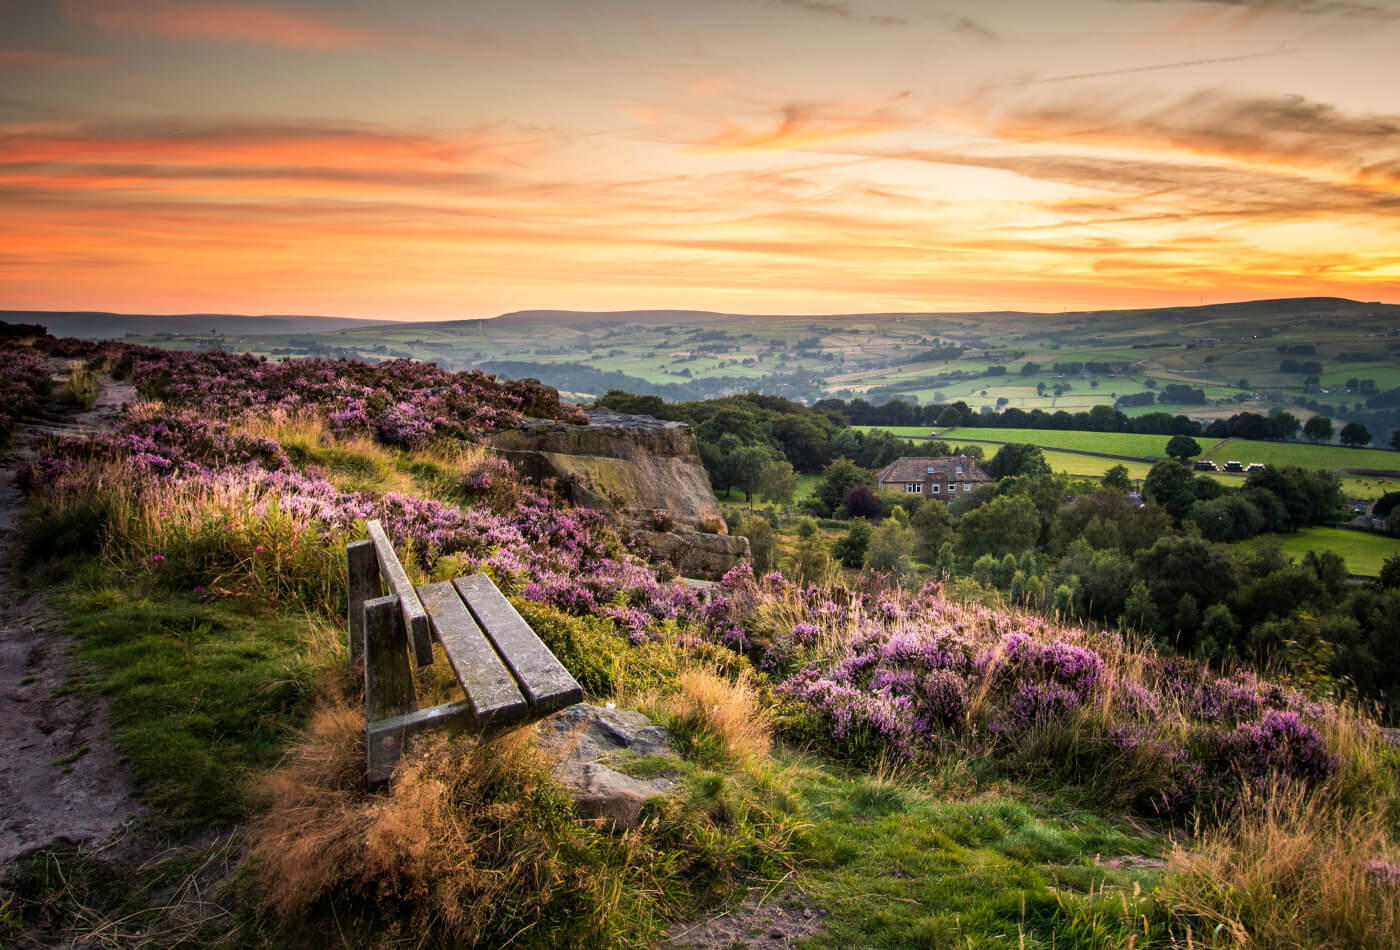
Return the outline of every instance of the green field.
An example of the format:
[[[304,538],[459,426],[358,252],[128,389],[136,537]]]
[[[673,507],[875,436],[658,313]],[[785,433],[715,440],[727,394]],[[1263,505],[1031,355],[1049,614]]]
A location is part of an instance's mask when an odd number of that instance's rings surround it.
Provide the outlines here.
[[[1233,439],[1206,445],[1206,440],[1199,440],[1205,449],[1203,457],[1221,463],[1227,460],[1282,465],[1296,465],[1312,469],[1323,469],[1336,472],[1375,471],[1393,472],[1400,477],[1400,452],[1382,449],[1356,449],[1330,445],[1314,445],[1305,443],[1254,441]]]
[[[1097,454],[1116,455],[1153,459],[1165,457],[1165,448],[1170,436],[1123,433],[1108,433],[1077,431],[967,427],[948,430],[942,437],[949,441],[1029,442],[1047,448],[1092,452]]]
[[[1373,577],[1378,575],[1382,564],[1386,558],[1400,552],[1400,538],[1392,538],[1367,532],[1339,528],[1313,527],[1289,534],[1266,536],[1278,538],[1282,543],[1283,550],[1288,556],[1300,559],[1309,551],[1334,551],[1345,559],[1349,572],[1355,575]],[[1255,545],[1261,539],[1252,539],[1242,544]]]
[[[1168,436],[1052,430],[966,427],[943,431],[921,426],[855,426],[865,432],[880,428],[902,438],[927,439],[931,431],[941,431],[940,438],[954,445],[981,444],[989,458],[1003,443],[1018,442],[1040,445],[1053,471],[1079,476],[1100,478],[1111,466],[1122,463],[1133,480],[1144,479],[1152,463],[1116,459],[1111,456],[1162,457]],[[1197,440],[1206,450],[1203,456],[1221,464],[1228,460],[1296,465],[1338,472],[1345,496],[1356,499],[1377,499],[1387,492],[1400,491],[1400,452],[1234,439],[1213,443],[1205,438]],[[1201,474],[1237,488],[1244,483],[1244,475],[1220,472]],[[1394,475],[1350,475],[1345,472],[1357,468],[1394,471]]]

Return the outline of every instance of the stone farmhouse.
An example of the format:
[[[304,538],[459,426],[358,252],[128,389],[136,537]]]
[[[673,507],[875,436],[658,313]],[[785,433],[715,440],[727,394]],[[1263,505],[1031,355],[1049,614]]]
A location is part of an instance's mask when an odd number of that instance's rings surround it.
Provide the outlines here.
[[[970,456],[950,457],[902,457],[889,464],[876,475],[881,491],[902,491],[908,494],[946,498],[960,492],[970,492],[975,485],[992,481]]]

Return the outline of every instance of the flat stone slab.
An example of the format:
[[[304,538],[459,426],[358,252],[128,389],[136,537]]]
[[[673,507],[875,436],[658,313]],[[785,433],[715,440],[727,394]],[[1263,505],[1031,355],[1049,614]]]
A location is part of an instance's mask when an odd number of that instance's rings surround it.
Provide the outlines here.
[[[607,821],[616,828],[627,829],[638,826],[646,800],[670,793],[677,787],[676,779],[663,775],[648,779],[639,779],[622,773],[606,764],[627,756],[675,756],[665,731],[639,712],[576,704],[540,722],[538,740],[544,752],[558,758],[552,776],[568,789],[581,817]]]

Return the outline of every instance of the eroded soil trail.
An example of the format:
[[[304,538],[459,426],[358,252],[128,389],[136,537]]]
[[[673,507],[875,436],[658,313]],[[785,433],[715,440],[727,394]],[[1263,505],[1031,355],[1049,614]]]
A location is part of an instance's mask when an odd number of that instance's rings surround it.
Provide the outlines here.
[[[71,639],[63,630],[61,619],[41,592],[27,589],[19,572],[19,517],[23,503],[16,476],[30,461],[34,440],[47,433],[84,434],[110,428],[124,403],[135,398],[133,387],[104,378],[102,394],[90,411],[62,411],[55,403],[52,420],[16,428],[10,449],[0,461],[0,866],[27,852],[64,843],[96,846],[119,837],[139,809],[112,741],[107,706],[100,698],[63,692],[72,674]]]

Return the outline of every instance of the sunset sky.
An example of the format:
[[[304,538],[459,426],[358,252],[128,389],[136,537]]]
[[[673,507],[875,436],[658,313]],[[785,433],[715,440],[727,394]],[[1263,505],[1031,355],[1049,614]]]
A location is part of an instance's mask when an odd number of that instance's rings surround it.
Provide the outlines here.
[[[1147,307],[1314,294],[1400,303],[1400,0],[689,0],[553,0],[300,3],[205,0],[0,0],[0,308],[323,314],[393,319],[480,317],[518,309],[681,308],[763,313]]]

